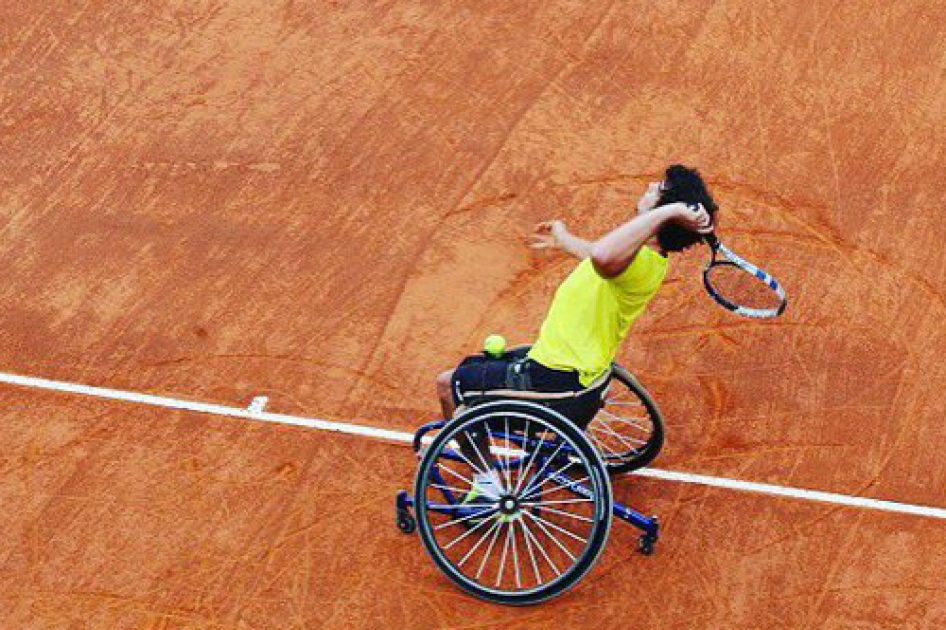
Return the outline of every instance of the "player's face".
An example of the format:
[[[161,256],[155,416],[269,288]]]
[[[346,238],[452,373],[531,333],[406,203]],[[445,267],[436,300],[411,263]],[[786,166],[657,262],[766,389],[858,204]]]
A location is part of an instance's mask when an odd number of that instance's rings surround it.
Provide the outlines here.
[[[659,200],[663,187],[663,182],[653,182],[648,185],[647,189],[642,195],[639,200],[637,205],[639,213],[642,214],[649,212],[655,208]]]

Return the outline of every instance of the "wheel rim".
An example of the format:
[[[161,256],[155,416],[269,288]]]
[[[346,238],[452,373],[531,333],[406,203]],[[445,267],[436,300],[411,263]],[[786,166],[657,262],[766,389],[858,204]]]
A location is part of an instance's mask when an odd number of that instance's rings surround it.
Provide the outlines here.
[[[610,488],[586,440],[581,445],[546,420],[524,414],[497,412],[479,416],[452,428],[447,436],[431,445],[418,479],[418,516],[425,544],[451,578],[467,589],[482,594],[528,598],[540,592],[552,592],[562,583],[572,584],[593,564],[610,528]],[[460,449],[457,438],[488,426],[500,435],[487,434],[488,453],[471,441],[466,454]],[[518,435],[533,434],[551,446],[524,449],[508,436],[518,421]],[[438,510],[446,506],[442,492],[445,488],[457,497],[470,496],[463,509],[452,513]],[[569,489],[582,483],[590,492],[582,497]],[[492,474],[494,483],[484,484],[473,476]]]

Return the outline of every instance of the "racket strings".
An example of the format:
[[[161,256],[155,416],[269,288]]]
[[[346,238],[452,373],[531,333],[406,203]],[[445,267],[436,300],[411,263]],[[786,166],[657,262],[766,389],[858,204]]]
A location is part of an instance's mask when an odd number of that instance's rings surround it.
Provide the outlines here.
[[[731,303],[741,307],[760,310],[773,310],[778,309],[782,302],[782,297],[765,282],[747,271],[735,265],[726,263],[712,265],[706,273],[706,280],[719,295]]]

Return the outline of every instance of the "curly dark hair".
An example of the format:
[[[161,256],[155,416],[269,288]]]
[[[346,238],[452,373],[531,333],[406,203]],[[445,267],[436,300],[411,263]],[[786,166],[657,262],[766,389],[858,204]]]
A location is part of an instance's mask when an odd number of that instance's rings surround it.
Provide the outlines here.
[[[677,164],[666,169],[663,189],[658,202],[658,206],[676,202],[683,202],[689,204],[701,204],[708,213],[715,225],[718,208],[699,172],[693,169]],[[677,252],[682,251],[701,241],[703,236],[674,223],[668,223],[661,227],[657,234],[658,243],[663,250],[669,252]]]

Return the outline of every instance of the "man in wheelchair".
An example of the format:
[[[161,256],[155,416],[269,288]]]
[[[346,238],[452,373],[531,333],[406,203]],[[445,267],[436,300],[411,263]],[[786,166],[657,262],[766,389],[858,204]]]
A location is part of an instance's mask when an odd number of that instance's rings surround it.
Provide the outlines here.
[[[662,181],[650,184],[637,203],[638,215],[592,243],[571,233],[561,219],[539,223],[532,237],[532,249],[560,249],[581,261],[557,289],[535,345],[515,349],[497,358],[480,354],[465,358],[456,368],[437,375],[437,390],[444,419],[452,418],[458,407],[468,407],[499,398],[527,398],[556,408],[583,430],[592,419],[607,389],[612,363],[630,328],[662,285],[668,268],[668,253],[682,251],[699,242],[705,233],[711,232],[717,207],[698,171],[677,164],[668,168]],[[475,481],[488,490],[493,481],[484,476]]]

